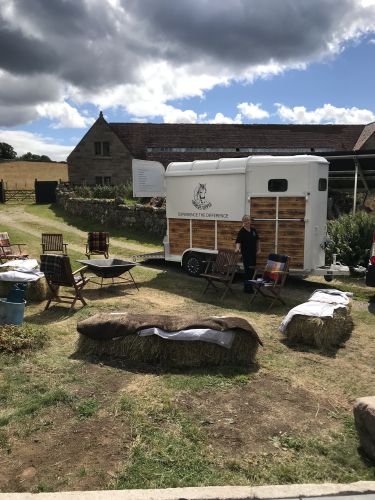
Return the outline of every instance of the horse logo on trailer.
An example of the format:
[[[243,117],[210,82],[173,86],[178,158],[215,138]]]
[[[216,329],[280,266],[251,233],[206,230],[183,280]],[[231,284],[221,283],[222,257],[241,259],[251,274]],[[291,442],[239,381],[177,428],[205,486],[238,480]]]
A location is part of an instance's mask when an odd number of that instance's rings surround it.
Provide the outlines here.
[[[192,203],[196,208],[200,210],[204,210],[211,207],[212,203],[206,200],[206,195],[207,191],[206,184],[199,183],[197,187],[195,188],[194,193],[194,197],[192,201]]]

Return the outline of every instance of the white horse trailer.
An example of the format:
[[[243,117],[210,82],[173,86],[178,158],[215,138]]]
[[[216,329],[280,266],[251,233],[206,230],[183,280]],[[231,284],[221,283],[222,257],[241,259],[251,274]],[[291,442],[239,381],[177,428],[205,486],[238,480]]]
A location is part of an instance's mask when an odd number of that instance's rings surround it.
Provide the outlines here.
[[[316,156],[303,155],[299,156],[251,156],[243,158],[226,158],[215,160],[200,160],[192,162],[174,162],[169,164],[164,174],[166,201],[167,233],[164,239],[164,256],[166,260],[180,262],[186,271],[193,275],[200,275],[208,256],[216,253],[220,247],[234,249],[236,236],[242,225],[241,219],[245,213],[255,219],[255,226],[261,238],[261,251],[256,264],[263,268],[270,253],[288,254],[291,258],[290,273],[304,275],[317,274],[329,277],[338,274],[349,274],[349,269],[339,264],[325,267],[325,256],[328,180],[328,163],[326,159]],[[138,175],[133,167],[133,176]]]

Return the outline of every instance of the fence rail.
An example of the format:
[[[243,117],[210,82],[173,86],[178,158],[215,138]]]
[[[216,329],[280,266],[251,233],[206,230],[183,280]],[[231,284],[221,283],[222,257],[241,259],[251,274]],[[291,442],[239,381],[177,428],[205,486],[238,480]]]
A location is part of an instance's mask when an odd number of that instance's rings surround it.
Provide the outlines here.
[[[30,200],[34,201],[38,204],[47,203],[52,203],[56,202],[56,189],[59,183],[58,181],[38,181],[36,178],[34,184],[34,189],[24,189],[20,188],[12,189],[8,189],[6,184],[1,178],[0,183],[0,203],[5,203],[10,201],[21,202]]]

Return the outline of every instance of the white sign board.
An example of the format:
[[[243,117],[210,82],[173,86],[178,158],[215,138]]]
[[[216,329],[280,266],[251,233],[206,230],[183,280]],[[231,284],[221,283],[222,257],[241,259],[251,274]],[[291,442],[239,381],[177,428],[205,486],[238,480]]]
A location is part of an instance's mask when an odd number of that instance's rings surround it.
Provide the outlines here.
[[[167,177],[167,201],[166,212],[167,218],[234,221],[239,221],[248,209],[245,194],[245,174],[236,174],[224,175],[216,174],[214,175],[201,175],[175,176]]]
[[[164,177],[165,171],[164,167],[160,162],[154,161],[141,160],[133,159],[132,162],[133,186],[133,197],[165,197],[165,182]]]

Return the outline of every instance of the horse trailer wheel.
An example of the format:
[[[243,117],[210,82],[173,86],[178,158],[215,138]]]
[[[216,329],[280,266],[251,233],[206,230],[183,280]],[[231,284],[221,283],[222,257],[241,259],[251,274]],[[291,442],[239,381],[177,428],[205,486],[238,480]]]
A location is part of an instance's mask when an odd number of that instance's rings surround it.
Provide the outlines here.
[[[189,253],[188,255],[184,257],[183,263],[183,267],[186,272],[190,275],[196,277],[200,275],[203,271],[204,269],[203,256],[193,253]]]

